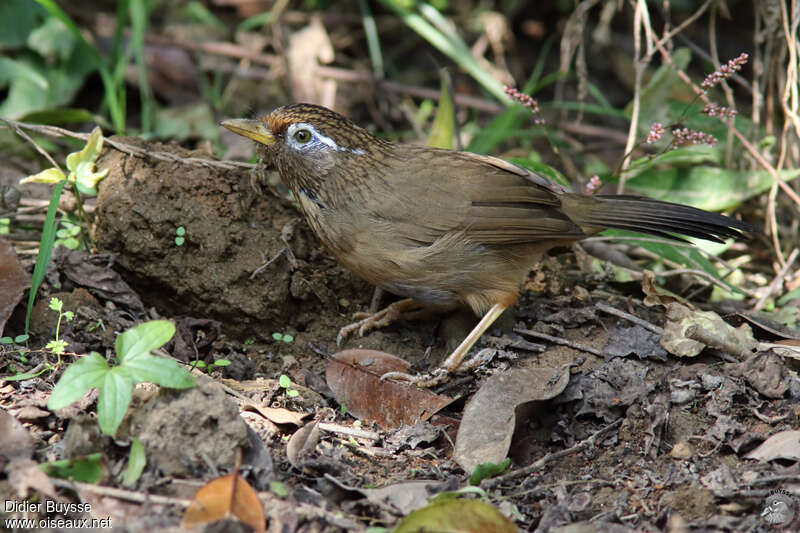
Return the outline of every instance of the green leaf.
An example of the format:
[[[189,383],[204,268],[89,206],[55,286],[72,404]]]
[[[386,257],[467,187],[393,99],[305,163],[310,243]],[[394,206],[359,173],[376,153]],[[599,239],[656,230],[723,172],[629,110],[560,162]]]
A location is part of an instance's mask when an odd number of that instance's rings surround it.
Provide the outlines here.
[[[571,187],[568,179],[556,169],[548,165],[530,158],[510,158],[509,161],[522,167],[541,175],[554,182],[567,187]]]
[[[171,322],[164,320],[156,320],[142,323],[134,327],[119,335],[115,342],[115,350],[119,360],[123,363],[140,356],[148,355],[150,351],[159,348],[169,341],[175,333],[175,326]]]
[[[45,276],[48,263],[52,252],[56,229],[55,218],[58,206],[60,196],[66,181],[62,181],[56,184],[52,192],[46,215],[36,261],[31,281],[31,287],[29,291],[25,321],[25,333],[28,334],[29,330],[29,326],[30,316],[38,289]]]
[[[478,465],[473,471],[470,477],[469,482],[470,485],[478,485],[485,479],[487,479],[503,473],[507,471],[510,465],[511,459],[507,458],[501,463],[495,463],[489,462]]]
[[[81,123],[93,121],[101,121],[101,119],[85,109],[81,108],[74,108],[62,107],[57,108],[31,112],[20,117],[20,121],[30,123],[54,125]]]
[[[79,399],[92,388],[97,388],[101,387],[109,370],[107,363],[100,354],[93,352],[82,357],[67,367],[53,391],[48,401],[48,409],[55,410],[68,406]]]
[[[440,99],[431,129],[427,141],[428,145],[435,148],[449,149],[453,149],[454,145],[455,123],[454,110],[445,77],[442,77],[440,93]]]
[[[67,26],[59,19],[51,16],[46,19],[45,23],[29,34],[27,41],[28,47],[35,51],[45,58],[57,58],[63,61],[69,58],[73,51],[76,44],[74,37]]]
[[[11,49],[20,47],[24,45],[29,35],[42,21],[47,13],[39,6],[29,0],[2,0],[0,4],[0,49]]]
[[[100,453],[95,453],[84,457],[57,461],[41,464],[40,467],[48,476],[95,484],[103,479],[105,472],[102,457]]]
[[[94,169],[95,162],[102,150],[103,146],[103,138],[102,131],[99,127],[95,127],[91,133],[84,148],[79,152],[74,152],[68,155],[66,159],[66,166],[71,172],[68,178],[70,182],[74,182],[78,189],[83,194],[93,196],[97,195],[96,184],[108,174],[109,170],[108,168],[96,173]]]
[[[32,83],[41,90],[47,90],[49,85],[49,81],[26,61],[16,60],[4,57],[0,57],[0,86],[4,85],[11,80],[24,79]]]
[[[114,435],[125,414],[130,403],[132,388],[134,384],[132,379],[118,367],[114,367],[105,374],[102,384],[98,387],[99,391],[97,403],[97,415],[98,423],[103,433],[110,436]]]
[[[400,522],[392,532],[397,533],[440,532],[468,533],[481,531],[495,533],[515,533],[519,531],[513,523],[492,506],[480,500],[468,499],[449,499],[430,504],[411,513]]]
[[[288,490],[284,484],[278,481],[271,481],[268,486],[270,491],[277,496],[281,498],[286,498],[289,494]]]
[[[122,484],[129,487],[134,485],[141,475],[146,465],[146,456],[144,447],[137,436],[132,439],[128,460],[128,464],[122,474]]]
[[[663,104],[668,101],[673,94],[679,91],[685,91],[685,85],[676,71],[685,71],[691,59],[691,52],[686,48],[679,48],[671,54],[673,66],[664,64],[653,73],[648,82],[641,92],[640,99],[640,118],[639,123],[641,131],[648,131],[652,122],[659,122],[663,124],[668,124],[672,122],[669,108]],[[627,117],[631,116],[633,103],[629,103],[625,110]]]
[[[515,136],[522,124],[531,119],[530,112],[528,109],[518,105],[515,105],[501,112],[485,127],[479,130],[470,142],[467,148],[467,151],[480,154],[486,154],[493,150],[495,147],[507,139]]]
[[[408,26],[441,52],[450,58],[466,71],[488,92],[506,106],[510,103],[504,92],[503,85],[488,72],[474,57],[471,51],[450,22],[445,19],[435,8],[424,3],[416,3],[412,6],[417,8],[420,13],[414,12],[412,7],[403,2],[396,0],[380,0],[383,5],[398,15]]]
[[[647,170],[626,182],[626,192],[630,194],[638,194],[661,200],[684,204],[711,211],[718,211],[733,207],[752,197],[756,196],[769,189],[773,183],[773,177],[765,170],[732,170],[702,165],[688,168],[680,167]],[[778,171],[782,181],[789,181],[800,176],[800,169]]]
[[[737,292],[738,289],[724,282],[711,262],[696,248],[671,245],[666,243],[650,242],[635,240],[626,241],[624,237],[629,236],[642,236],[638,233],[620,230],[606,230],[600,234],[602,235],[619,237],[621,242],[627,242],[633,245],[638,246],[651,251],[661,257],[674,262],[685,268],[700,270],[705,272],[714,278],[726,284],[731,291]]]
[[[777,301],[777,305],[782,306],[794,299],[800,299],[800,288],[798,288],[786,293],[780,297]]]
[[[144,382],[149,382],[173,389],[186,389],[195,385],[194,377],[174,360],[162,357],[145,354],[134,358],[123,361],[120,367],[135,383]]]
[[[291,381],[289,377],[287,375],[283,374],[279,376],[279,383],[280,387],[288,389],[291,385]]]

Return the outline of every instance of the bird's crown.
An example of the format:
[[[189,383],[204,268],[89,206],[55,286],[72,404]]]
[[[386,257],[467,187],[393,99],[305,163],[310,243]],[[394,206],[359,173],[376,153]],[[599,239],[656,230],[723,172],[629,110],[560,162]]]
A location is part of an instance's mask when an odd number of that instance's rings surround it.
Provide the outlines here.
[[[284,106],[276,109],[262,119],[274,136],[287,142],[292,142],[292,138],[303,139],[295,136],[300,132],[306,131],[310,135],[329,147],[341,151],[357,153],[367,151],[373,144],[384,142],[375,138],[364,129],[355,124],[342,115],[324,107],[312,104],[301,103]]]

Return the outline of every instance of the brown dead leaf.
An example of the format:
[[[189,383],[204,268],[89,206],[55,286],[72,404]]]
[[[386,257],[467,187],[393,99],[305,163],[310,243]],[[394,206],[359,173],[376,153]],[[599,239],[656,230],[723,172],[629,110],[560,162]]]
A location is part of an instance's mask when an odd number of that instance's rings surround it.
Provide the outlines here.
[[[319,429],[319,420],[307,424],[295,432],[288,442],[286,451],[288,460],[295,468],[302,469],[302,465],[303,459],[315,450],[320,438]]]
[[[105,300],[109,300],[119,305],[133,310],[142,311],[144,306],[139,296],[122,278],[120,274],[111,268],[114,263],[114,257],[110,254],[92,254],[79,250],[70,250],[62,247],[54,254],[54,259],[63,273],[76,284],[89,289],[92,294]]]
[[[27,459],[32,456],[34,448],[33,439],[21,423],[5,410],[0,408],[0,464],[5,463],[4,459],[8,461],[12,461],[16,459]]]
[[[796,461],[800,461],[800,430],[787,430],[775,434],[770,437],[755,449],[744,457],[748,459],[753,459],[761,461],[771,461],[777,459],[784,459]]]
[[[41,469],[38,463],[30,459],[20,459],[11,462],[8,468],[8,482],[14,489],[19,497],[23,499],[28,499],[30,489],[33,489],[40,493],[48,496],[54,499],[58,499],[57,492],[51,480]]]
[[[507,455],[516,423],[515,409],[520,405],[535,401],[549,400],[562,392],[569,382],[569,364],[558,368],[518,368],[490,377],[473,396],[466,405],[456,439],[456,444],[453,458],[467,472],[471,472],[480,464],[489,462],[500,463]]]
[[[20,264],[15,251],[10,242],[6,239],[0,239],[0,335],[2,335],[4,328],[6,322],[13,310],[20,301],[24,291],[30,285],[30,279]]]
[[[373,350],[353,349],[337,353],[329,360],[326,370],[326,380],[336,399],[347,408],[350,413],[360,419],[376,423],[385,428],[389,429],[405,425],[411,425],[427,420],[438,411],[453,401],[450,397],[436,394],[430,391],[399,383],[379,380],[381,375],[393,371],[406,372],[409,366],[407,362],[388,353]]]
[[[316,103],[323,105],[330,108],[335,108],[335,101],[337,85],[336,80],[319,77],[317,73],[317,65],[331,63],[334,58],[334,49],[320,16],[312,16],[310,25],[296,32],[290,36],[288,50],[286,55],[290,74],[290,82],[294,101]]]
[[[694,308],[688,301],[673,293],[655,284],[655,275],[652,271],[645,269],[642,274],[642,280],[641,287],[646,296],[643,300],[644,304],[650,307],[657,305],[661,305],[666,306],[672,303],[681,303],[692,309]]]
[[[298,426],[302,426],[304,418],[308,417],[311,413],[304,413],[292,411],[284,408],[276,408],[256,405],[251,403],[243,403],[241,408],[257,412],[267,419],[276,424],[292,424]]]
[[[182,525],[185,529],[193,529],[201,525],[218,521],[228,517],[234,517],[253,528],[257,532],[265,532],[265,520],[263,508],[257,494],[238,472],[213,480],[200,489],[184,514]]]
[[[678,303],[674,302],[666,305],[667,310],[666,315],[667,320],[660,343],[668,352],[680,357],[693,357],[697,355],[707,346],[724,351],[740,358],[748,357],[757,348],[757,343],[753,337],[752,330],[748,324],[743,324],[736,328],[732,327],[717,314],[711,311],[700,311]]]

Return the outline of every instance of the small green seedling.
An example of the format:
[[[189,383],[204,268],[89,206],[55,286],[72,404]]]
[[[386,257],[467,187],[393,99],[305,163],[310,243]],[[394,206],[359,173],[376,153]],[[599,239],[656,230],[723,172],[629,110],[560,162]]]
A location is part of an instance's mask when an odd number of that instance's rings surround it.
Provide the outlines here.
[[[53,246],[63,246],[69,249],[74,250],[81,248],[81,242],[78,238],[82,230],[81,226],[63,218],[60,222],[61,228],[56,231],[56,238]]]
[[[203,370],[210,373],[212,370],[230,365],[232,361],[225,359],[221,358],[216,360],[212,363],[210,365],[199,359],[192,362],[191,366],[198,369]]]
[[[29,336],[25,334],[21,334],[14,337],[13,338],[9,336],[0,337],[0,344],[20,344],[28,340]]]
[[[277,332],[272,334],[272,338],[279,342],[290,343],[294,340],[293,336],[289,334],[285,334]]]
[[[176,246],[181,246],[184,244],[186,231],[183,226],[178,226],[175,231],[175,237],[174,241]]]
[[[92,388],[98,389],[97,410],[97,419],[102,432],[107,435],[114,435],[126,412],[131,399],[131,392],[134,385],[141,382],[149,382],[173,389],[186,389],[195,385],[193,376],[172,359],[151,355],[150,351],[162,346],[172,338],[175,332],[175,325],[165,320],[156,320],[143,323],[119,335],[115,342],[115,351],[119,363],[111,367],[100,354],[95,352],[82,356],[65,370],[53,391],[47,404],[49,409],[56,410],[67,406],[78,400]]]
[[[279,384],[286,392],[287,396],[292,397],[297,397],[300,393],[296,390],[291,388],[292,383],[290,379],[287,375],[283,374],[279,377]]]
[[[75,314],[71,311],[63,311],[63,301],[54,297],[50,299],[49,308],[52,310],[57,311],[59,315],[57,323],[55,339],[47,343],[46,348],[59,357],[59,364],[60,362],[60,357],[66,352],[67,342],[60,338],[60,327],[62,319],[69,321],[73,320]]]

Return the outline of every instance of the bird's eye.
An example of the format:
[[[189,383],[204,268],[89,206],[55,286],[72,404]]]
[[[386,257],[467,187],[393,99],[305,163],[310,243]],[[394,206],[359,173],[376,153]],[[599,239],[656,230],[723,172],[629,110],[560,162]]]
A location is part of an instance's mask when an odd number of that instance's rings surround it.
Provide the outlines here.
[[[299,143],[304,144],[311,140],[311,134],[309,130],[305,129],[297,130],[294,135],[294,139]]]

